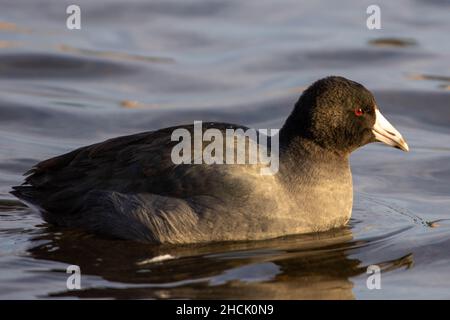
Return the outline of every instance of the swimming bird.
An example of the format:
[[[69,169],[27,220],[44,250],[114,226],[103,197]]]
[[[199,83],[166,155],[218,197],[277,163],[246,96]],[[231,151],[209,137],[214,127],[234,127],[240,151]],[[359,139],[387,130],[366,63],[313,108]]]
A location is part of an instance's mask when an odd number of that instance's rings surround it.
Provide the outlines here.
[[[350,153],[369,143],[378,141],[405,151],[410,150],[402,136],[381,113],[371,92],[359,83],[337,76],[330,76],[315,82],[303,92],[278,134],[279,144],[279,171],[272,175],[261,175],[259,164],[174,163],[171,153],[178,142],[172,140],[172,133],[177,129],[184,129],[193,134],[194,125],[179,126],[115,138],[95,144],[40,162],[27,172],[25,182],[20,186],[13,187],[13,194],[31,206],[38,208],[46,221],[59,226],[77,228],[108,236],[145,242],[179,244],[220,241],[259,240],[294,234],[318,232],[344,226],[351,217],[353,197],[352,179],[349,161]],[[215,129],[223,134],[229,128],[247,130],[244,126],[222,123],[205,123],[203,129]],[[251,140],[257,145],[262,143]]]

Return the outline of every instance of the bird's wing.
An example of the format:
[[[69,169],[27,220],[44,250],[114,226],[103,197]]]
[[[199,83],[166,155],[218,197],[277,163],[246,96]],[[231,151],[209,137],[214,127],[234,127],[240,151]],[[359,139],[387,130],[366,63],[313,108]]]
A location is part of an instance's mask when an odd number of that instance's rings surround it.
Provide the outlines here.
[[[229,174],[230,166],[218,165],[175,165],[171,158],[172,148],[179,142],[171,140],[172,132],[178,128],[184,128],[193,134],[193,125],[169,128],[110,139],[103,142],[80,148],[69,153],[40,162],[29,171],[23,185],[14,187],[13,194],[26,201],[38,206],[46,211],[63,211],[67,213],[79,210],[83,205],[85,194],[95,190],[105,190],[129,194],[148,193],[166,196],[185,198],[201,195],[210,195],[220,198],[225,196],[224,192],[232,192],[239,196],[246,187],[247,181],[241,177]],[[246,130],[248,128],[222,123],[203,123],[203,129],[214,128],[221,130],[229,128]]]

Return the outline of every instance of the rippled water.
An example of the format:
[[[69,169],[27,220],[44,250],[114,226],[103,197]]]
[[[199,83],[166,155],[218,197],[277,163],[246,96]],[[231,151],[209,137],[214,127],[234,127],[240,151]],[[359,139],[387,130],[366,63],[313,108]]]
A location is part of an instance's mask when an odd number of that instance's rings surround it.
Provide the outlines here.
[[[0,28],[0,298],[302,298],[450,298],[450,41],[450,1],[378,1],[382,11],[382,30],[369,31],[365,25],[367,1],[312,2],[255,0],[251,1],[78,1],[82,11],[82,30],[72,31],[65,29],[66,1],[1,1]],[[380,107],[408,141],[411,150],[409,154],[379,145],[366,146],[352,155],[355,195],[353,217],[348,227],[323,234],[294,236],[266,241],[183,246],[155,246],[103,238],[48,226],[39,216],[8,194],[10,187],[23,181],[21,174],[38,161],[105,138],[200,120],[236,122],[260,128],[279,127],[304,87],[319,78],[330,74],[341,75],[361,82],[374,91]],[[82,290],[71,291],[66,288],[66,266],[78,264],[82,272]],[[368,265],[380,265],[382,290],[369,290],[366,285]]]

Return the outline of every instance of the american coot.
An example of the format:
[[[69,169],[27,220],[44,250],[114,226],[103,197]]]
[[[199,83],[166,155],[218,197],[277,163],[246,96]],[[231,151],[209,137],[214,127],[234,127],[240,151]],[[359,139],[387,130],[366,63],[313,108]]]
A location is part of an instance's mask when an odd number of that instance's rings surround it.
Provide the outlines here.
[[[381,114],[371,93],[360,84],[342,77],[333,76],[318,80],[304,91],[279,133],[279,171],[273,175],[261,175],[259,165],[245,164],[175,164],[171,158],[172,149],[179,142],[171,140],[171,136],[175,129],[183,128],[193,133],[193,125],[175,127],[120,137],[77,149],[68,153],[39,163],[29,171],[23,185],[14,187],[12,193],[30,205],[38,207],[46,221],[61,226],[74,227],[109,236],[155,243],[189,243],[213,241],[266,239],[291,234],[323,231],[345,225],[351,216],[353,196],[349,156],[351,152],[368,143],[380,141],[408,152],[408,147],[401,135]],[[204,129],[215,128],[223,132],[228,128],[248,128],[224,123],[206,123]]]

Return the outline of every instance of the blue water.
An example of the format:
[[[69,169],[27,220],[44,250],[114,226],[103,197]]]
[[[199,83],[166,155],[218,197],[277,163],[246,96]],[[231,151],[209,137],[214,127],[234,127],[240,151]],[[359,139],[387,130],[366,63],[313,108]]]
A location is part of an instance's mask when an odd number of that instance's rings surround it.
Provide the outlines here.
[[[42,0],[38,1],[0,1],[0,199],[0,299],[45,298],[255,298],[278,299],[324,298],[351,299],[450,298],[450,41],[450,1],[376,1],[381,8],[382,30],[367,30],[366,23],[368,1],[211,1],[77,1],[81,8],[81,30],[67,30],[65,10],[70,1]],[[411,152],[405,153],[380,145],[366,146],[352,155],[355,201],[352,219],[347,227],[322,234],[295,236],[267,241],[185,246],[155,246],[103,238],[47,225],[37,213],[25,207],[8,193],[12,185],[21,184],[23,172],[38,161],[102,139],[199,120],[234,122],[260,128],[279,128],[302,90],[316,79],[332,74],[344,76],[362,83],[372,90],[382,111],[408,141]],[[82,275],[81,290],[67,290],[65,269],[72,264],[80,265]],[[366,267],[374,264],[381,268],[381,290],[368,290]],[[163,256],[169,259],[151,260]]]

